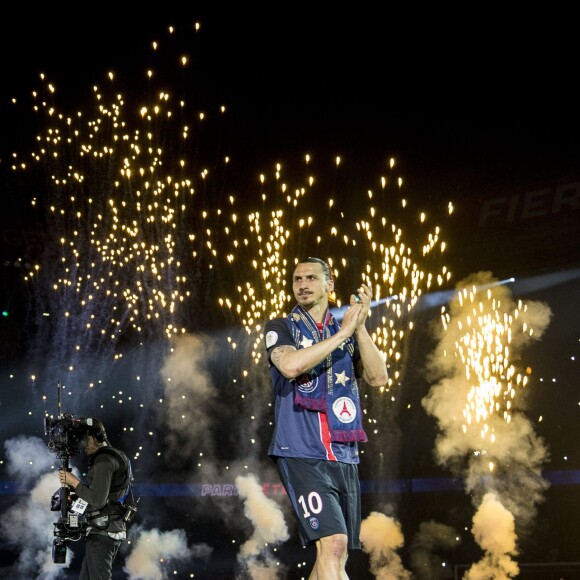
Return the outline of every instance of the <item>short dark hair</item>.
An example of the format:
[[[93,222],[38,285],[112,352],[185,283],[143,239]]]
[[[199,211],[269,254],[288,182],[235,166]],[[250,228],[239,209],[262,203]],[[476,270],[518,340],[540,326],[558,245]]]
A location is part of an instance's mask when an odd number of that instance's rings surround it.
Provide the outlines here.
[[[319,258],[315,257],[308,257],[301,259],[299,263],[316,263],[321,265],[325,275],[328,280],[332,280],[332,276],[330,268],[328,264],[323,260]]]
[[[89,434],[94,436],[97,440],[99,442],[107,441],[107,436],[104,424],[97,418],[92,418],[92,426],[89,430]]]

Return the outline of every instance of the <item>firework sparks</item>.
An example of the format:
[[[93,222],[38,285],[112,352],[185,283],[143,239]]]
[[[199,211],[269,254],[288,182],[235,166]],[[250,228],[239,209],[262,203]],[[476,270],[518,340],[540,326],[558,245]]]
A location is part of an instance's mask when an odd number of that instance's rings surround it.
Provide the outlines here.
[[[156,104],[140,107],[139,117],[127,112],[124,98],[117,94],[114,102],[105,104],[103,94],[95,87],[95,116],[89,120],[81,113],[74,117],[59,116],[45,103],[38,106],[53,123],[39,140],[39,149],[34,155],[34,161],[50,167],[53,197],[49,200],[34,199],[33,205],[48,204],[54,228],[60,235],[59,272],[51,287],[60,304],[76,304],[75,318],[97,336],[115,339],[128,327],[140,333],[147,328],[162,329],[168,337],[185,333],[179,307],[192,295],[188,275],[199,256],[197,232],[205,232],[211,239],[211,229],[203,228],[195,212],[199,207],[194,177],[184,173],[188,161],[159,146],[166,132],[183,135],[182,149],[188,138],[188,126],[174,125],[169,95],[162,92]],[[210,239],[205,239],[205,247],[211,255],[215,253]],[[39,278],[42,269],[38,265],[28,278]],[[191,231],[183,233],[183,224],[191,224]],[[67,309],[62,315],[69,317],[74,313]],[[208,213],[199,212],[202,222]]]
[[[449,310],[443,306],[441,318],[445,330],[454,325],[453,333],[456,337],[453,350],[447,354],[459,358],[464,370],[464,378],[469,387],[463,412],[464,421],[461,428],[465,434],[470,429],[478,429],[481,440],[495,441],[495,429],[491,420],[495,416],[500,417],[509,424],[511,420],[513,403],[519,391],[525,387],[528,381],[528,375],[517,371],[510,358],[513,335],[520,335],[533,339],[535,329],[526,322],[527,305],[520,300],[515,307],[499,286],[492,287],[488,284],[481,286],[471,285],[460,290],[456,297],[457,305],[452,304],[450,310],[460,311],[462,315],[453,318]],[[528,366],[526,373],[532,372]],[[490,462],[490,472],[494,464]]]
[[[248,214],[247,220],[240,220],[235,212],[230,217],[232,226],[224,231],[232,249],[227,256],[228,263],[233,269],[237,280],[237,296],[220,297],[219,304],[238,319],[252,339],[252,358],[257,365],[262,357],[262,325],[268,318],[285,315],[294,298],[287,291],[287,281],[299,256],[308,253],[325,256],[339,287],[343,279],[350,295],[361,280],[373,288],[375,304],[386,304],[389,311],[375,314],[371,320],[373,338],[392,367],[388,388],[401,381],[402,345],[413,324],[408,317],[422,294],[449,282],[452,273],[442,261],[446,245],[439,225],[426,232],[422,245],[417,249],[405,241],[404,226],[383,214],[383,209],[372,204],[374,197],[373,190],[368,190],[369,205],[364,209],[368,217],[361,219],[349,219],[352,212],[338,210],[332,196],[325,200],[320,193],[329,189],[324,179],[310,174],[301,182],[291,185],[281,180],[281,164],[277,164],[271,187],[264,175],[260,175],[261,195],[261,209]],[[380,177],[379,182],[383,199],[388,183],[395,182],[399,194],[403,185],[402,179]],[[423,211],[416,220],[426,230],[427,216]],[[332,297],[338,308],[348,296],[339,297],[337,292]],[[399,210],[407,208],[407,201],[401,198]],[[306,155],[306,166],[310,166],[311,157]],[[336,169],[341,165],[341,158],[336,158]],[[392,171],[395,164],[392,158],[389,162]]]

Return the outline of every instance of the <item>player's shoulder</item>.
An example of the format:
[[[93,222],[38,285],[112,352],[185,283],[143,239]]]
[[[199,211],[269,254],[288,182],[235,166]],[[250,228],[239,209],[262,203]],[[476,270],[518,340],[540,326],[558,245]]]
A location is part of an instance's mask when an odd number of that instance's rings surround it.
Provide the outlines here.
[[[265,338],[266,348],[269,349],[273,347],[288,344],[293,344],[292,337],[288,326],[288,322],[286,318],[273,318],[265,326]]]
[[[286,318],[282,317],[276,317],[271,319],[266,323],[265,328],[266,332],[269,329],[284,328],[288,328],[288,323]]]

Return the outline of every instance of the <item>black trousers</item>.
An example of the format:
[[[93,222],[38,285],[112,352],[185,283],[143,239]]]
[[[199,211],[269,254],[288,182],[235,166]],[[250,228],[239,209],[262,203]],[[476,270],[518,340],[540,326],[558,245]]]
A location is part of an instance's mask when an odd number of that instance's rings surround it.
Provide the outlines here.
[[[113,539],[105,535],[92,533],[87,536],[85,541],[86,549],[79,580],[111,580],[112,576],[112,566],[122,541]]]

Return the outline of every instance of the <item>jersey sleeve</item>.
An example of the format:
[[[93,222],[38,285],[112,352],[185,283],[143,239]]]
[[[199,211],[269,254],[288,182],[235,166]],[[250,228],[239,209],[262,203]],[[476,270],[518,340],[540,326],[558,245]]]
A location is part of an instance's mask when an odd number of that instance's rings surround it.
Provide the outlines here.
[[[291,333],[285,318],[276,318],[266,323],[265,330],[265,342],[268,358],[276,347],[288,345],[296,347]]]

